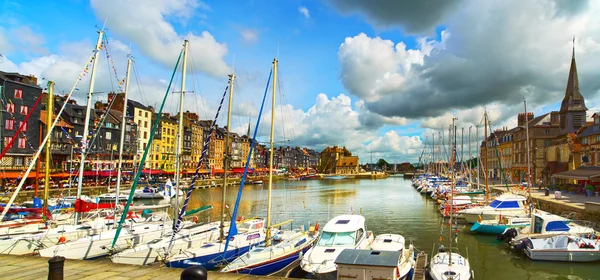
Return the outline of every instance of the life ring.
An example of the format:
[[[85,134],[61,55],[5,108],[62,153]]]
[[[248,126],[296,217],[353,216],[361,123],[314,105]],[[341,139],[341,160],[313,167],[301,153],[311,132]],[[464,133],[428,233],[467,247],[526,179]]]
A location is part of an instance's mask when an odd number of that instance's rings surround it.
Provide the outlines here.
[[[193,216],[192,219],[192,220],[194,223],[198,223],[199,219],[197,216]]]

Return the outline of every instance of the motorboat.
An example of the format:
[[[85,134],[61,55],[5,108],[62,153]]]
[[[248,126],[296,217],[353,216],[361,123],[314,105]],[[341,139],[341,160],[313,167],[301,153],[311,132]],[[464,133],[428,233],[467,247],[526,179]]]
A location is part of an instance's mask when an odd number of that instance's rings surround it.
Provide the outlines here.
[[[226,267],[221,270],[221,272],[241,273],[255,275],[271,275],[282,270],[300,258],[313,246],[319,234],[317,225],[307,232],[303,229],[278,232],[274,237],[272,242],[273,244],[268,247],[262,244],[253,248],[230,263]]]
[[[366,230],[364,217],[359,215],[340,215],[329,221],[324,227],[320,237],[315,246],[308,251],[303,257],[300,263],[300,267],[305,271],[312,274],[315,277],[323,279],[331,278],[335,278],[336,270],[335,260],[344,249],[368,249],[374,239],[372,232]]]
[[[530,225],[531,218],[527,216],[523,216],[521,217],[517,216],[515,217],[501,217],[498,221],[488,220],[482,220],[481,222],[477,222],[471,227],[470,231],[474,232],[492,234],[496,234],[496,235],[504,233],[507,229],[512,228],[517,230],[525,227]]]
[[[400,252],[400,254],[396,268],[395,279],[410,279],[415,267],[415,253],[414,248],[411,243],[408,250],[405,249],[405,239],[402,235],[394,234],[384,234],[382,235],[378,235],[374,240],[371,246],[371,251],[396,251]]]
[[[337,279],[352,279],[361,280],[384,279],[396,280],[405,279],[412,279],[412,273],[406,274],[401,274],[399,265],[403,256],[402,252],[398,251],[394,251],[382,250],[383,251],[373,250],[344,249],[335,260],[337,268]]]
[[[182,268],[186,268],[190,266],[199,265],[207,269],[213,269],[218,265],[223,263],[230,262],[249,251],[253,247],[260,245],[264,242],[266,234],[264,226],[264,220],[260,218],[255,218],[242,222],[238,227],[238,234],[227,238],[230,240],[228,249],[225,253],[225,240],[219,240],[202,244],[202,245],[187,249],[166,259],[166,265],[170,267]]]
[[[473,274],[468,259],[464,257],[455,249],[446,249],[442,246],[440,246],[439,251],[431,260],[428,272],[432,280],[462,280],[471,279]]]
[[[522,216],[526,215],[526,210],[524,206],[526,199],[524,196],[511,194],[504,194],[499,196],[488,205],[479,207],[474,207],[458,211],[459,215],[469,223],[473,223],[484,220],[498,220],[499,216]]]
[[[524,250],[526,255],[533,260],[553,261],[574,262],[592,262],[600,260],[600,244],[595,240],[573,236],[560,235],[547,238],[529,238],[524,242],[528,245]]]
[[[167,235],[133,247],[113,255],[110,259],[115,263],[119,263],[137,265],[148,265],[156,262],[165,256],[169,248],[169,244],[172,240],[172,233]],[[214,241],[219,235],[219,230],[220,222],[214,222],[205,224],[192,224],[183,228],[176,234],[170,249],[171,252],[179,252],[186,249],[196,247],[208,242]]]
[[[499,238],[500,239],[509,241],[510,245],[518,247],[522,242],[528,238],[546,238],[558,235],[589,236],[596,233],[592,226],[579,225],[569,219],[540,210],[534,210],[530,221],[530,225],[524,227],[519,230],[509,228],[505,230]]]

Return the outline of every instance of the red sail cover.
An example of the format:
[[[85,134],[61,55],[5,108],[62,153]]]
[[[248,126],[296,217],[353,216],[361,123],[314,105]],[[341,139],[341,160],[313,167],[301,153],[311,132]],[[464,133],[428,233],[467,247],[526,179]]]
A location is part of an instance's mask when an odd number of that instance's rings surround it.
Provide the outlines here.
[[[93,210],[102,209],[110,209],[115,207],[115,203],[95,203],[89,202],[79,199],[77,199],[75,203],[75,210],[78,212],[89,212]],[[123,204],[125,203],[121,204],[119,205],[125,205]]]

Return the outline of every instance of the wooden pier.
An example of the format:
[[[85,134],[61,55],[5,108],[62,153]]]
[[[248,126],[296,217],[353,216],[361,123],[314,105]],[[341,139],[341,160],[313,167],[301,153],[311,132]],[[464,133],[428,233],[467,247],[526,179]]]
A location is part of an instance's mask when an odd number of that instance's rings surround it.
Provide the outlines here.
[[[428,256],[425,252],[420,252],[417,256],[415,269],[412,280],[422,280],[426,279],[426,270],[428,263]]]
[[[97,260],[66,260],[64,264],[64,279],[89,279],[93,280],[98,279],[157,279],[161,280],[172,279],[179,279],[183,269],[163,267],[159,266],[138,266],[113,263],[108,259],[99,259]],[[48,259],[35,256],[20,256],[0,255],[0,262],[3,264],[0,267],[0,279],[46,279],[48,275]],[[233,279],[286,279],[281,277],[251,276],[242,274],[222,273],[209,271],[208,279],[218,279],[222,280]]]

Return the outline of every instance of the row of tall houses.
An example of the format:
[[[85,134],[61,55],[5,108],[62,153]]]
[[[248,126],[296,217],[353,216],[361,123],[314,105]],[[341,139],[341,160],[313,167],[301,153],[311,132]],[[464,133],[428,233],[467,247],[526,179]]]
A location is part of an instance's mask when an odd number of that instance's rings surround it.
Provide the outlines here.
[[[7,146],[29,114],[29,118],[0,162],[0,178],[11,179],[22,177],[46,133],[46,96],[35,77],[12,73],[0,72],[0,98],[4,109],[0,115],[0,136],[3,140],[0,144],[1,151]],[[165,113],[159,116],[152,107],[144,105],[134,100],[127,100],[126,128],[123,162],[125,170],[133,170],[141,161],[144,151],[148,146],[152,126],[158,120],[158,126],[143,169],[172,173],[175,169],[175,158],[179,115],[172,115]],[[90,132],[87,138],[89,143],[89,152],[86,161],[85,170],[94,171],[115,170],[117,165],[122,122],[122,111],[125,104],[124,93],[110,93],[106,103],[97,102],[91,110]],[[55,120],[61,107],[66,103],[64,111],[51,135],[51,164],[50,169],[54,172],[64,172],[78,169],[86,112],[86,107],[78,104],[73,100],[66,101],[64,96],[55,95],[52,115]],[[199,119],[198,114],[191,112],[183,112],[184,124],[182,165],[183,171],[193,172],[200,158],[204,141],[210,137],[208,157],[202,170],[222,170],[225,151],[226,128],[218,127],[210,134],[211,121]],[[276,166],[291,169],[317,168],[319,160],[319,154],[313,150],[302,148],[281,147],[276,150],[274,157]],[[236,133],[229,133],[230,168],[240,168],[246,165],[251,143],[249,134],[241,136]],[[255,142],[255,149],[250,160],[250,167],[268,167],[269,148]],[[29,177],[37,176],[34,171]]]
[[[559,111],[554,111],[537,116],[530,112],[518,114],[518,126],[512,129],[504,128],[496,130],[489,134],[487,138],[487,156],[488,174],[490,178],[501,179],[505,177],[510,181],[519,181],[526,180],[527,168],[527,148],[529,144],[529,152],[532,182],[536,184],[546,184],[551,183],[551,175],[568,170],[573,170],[583,165],[591,165],[600,166],[600,115],[594,113],[592,122],[586,122],[587,109],[584,98],[580,91],[574,50],[573,52],[565,94]],[[486,162],[485,141],[481,145],[481,154],[482,164]],[[527,142],[527,131],[529,135],[529,142]]]

